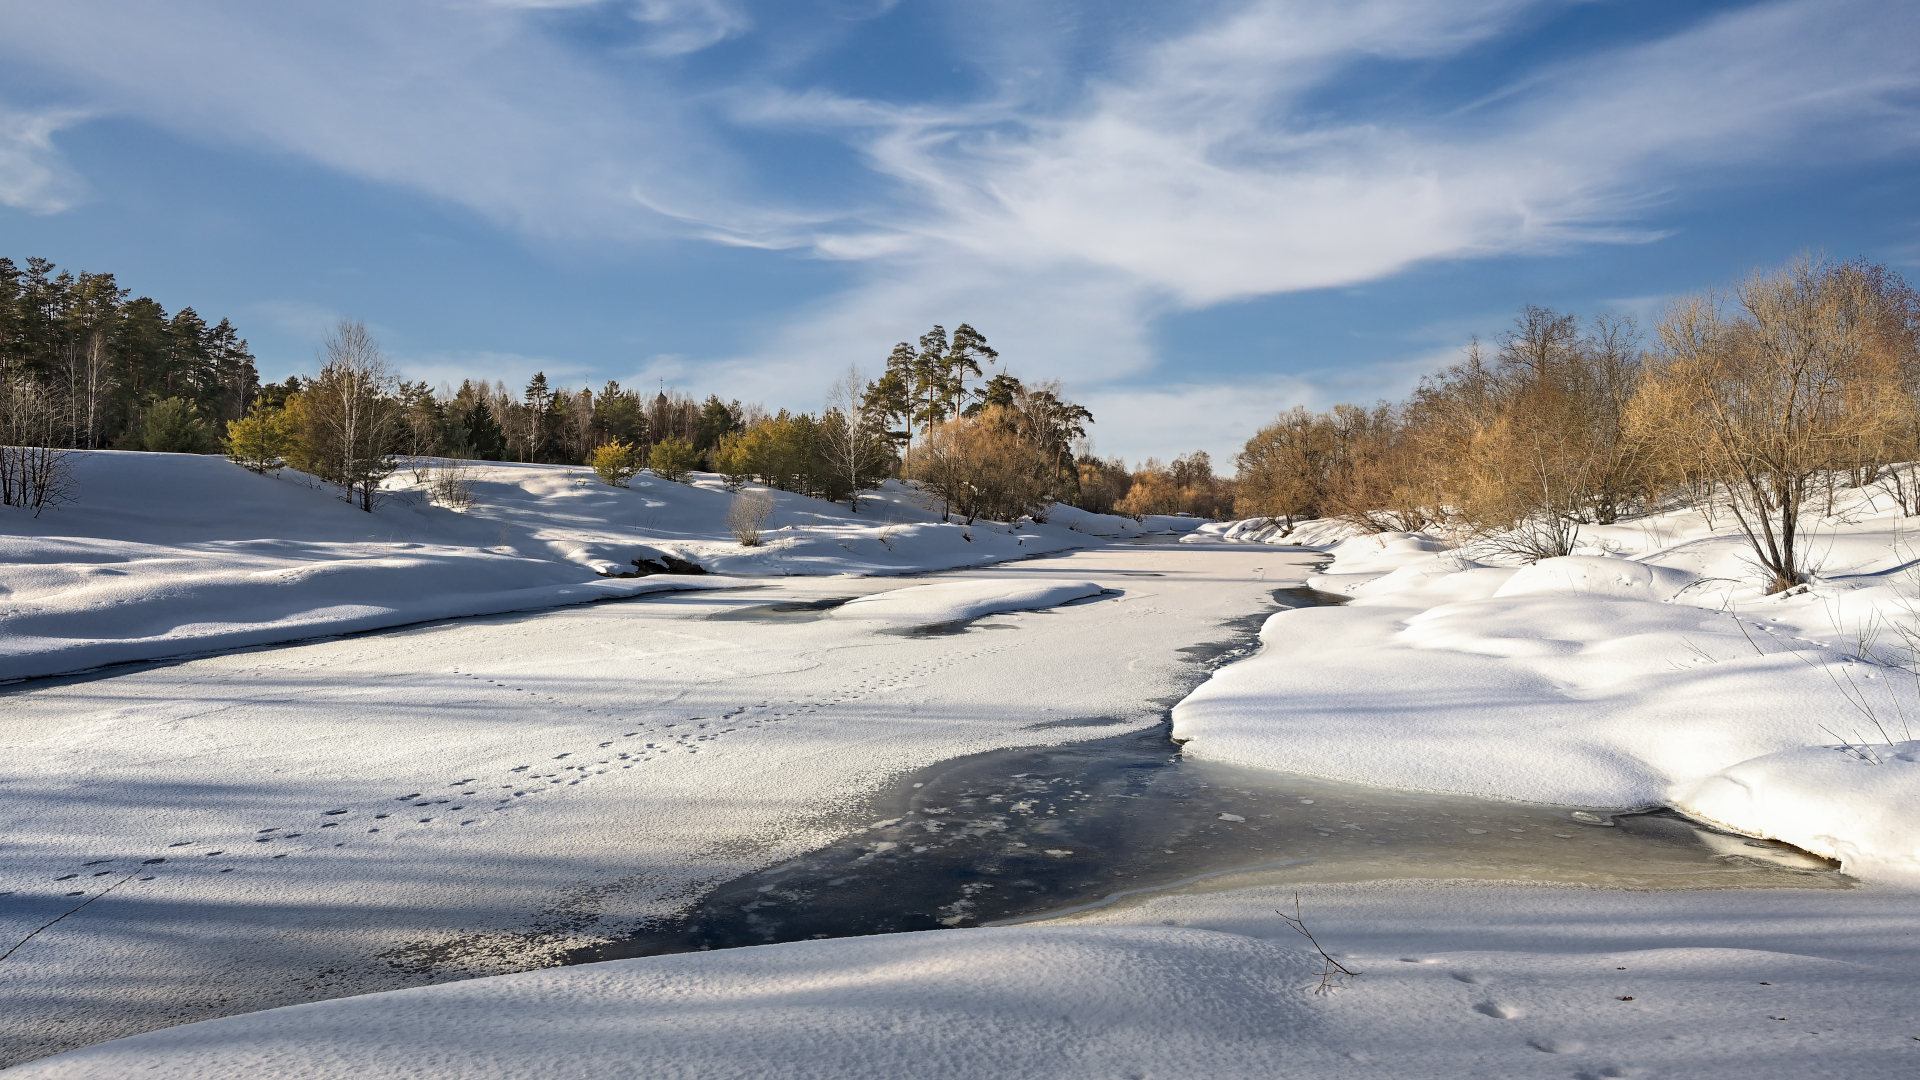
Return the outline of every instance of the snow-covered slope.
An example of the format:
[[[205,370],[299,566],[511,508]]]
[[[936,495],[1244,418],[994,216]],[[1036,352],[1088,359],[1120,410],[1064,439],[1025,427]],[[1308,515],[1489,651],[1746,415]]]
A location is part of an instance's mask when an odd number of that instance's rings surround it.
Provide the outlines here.
[[[180,1026],[81,1049],[9,1069],[22,1080],[174,1080],[241,1076],[266,1080],[480,1080],[628,1077],[1041,1080],[1171,1077],[1575,1077],[1683,1076],[1700,1080],[1797,1080],[1805,1076],[1900,1077],[1912,1075],[1913,914],[1894,898],[1826,891],[1662,894],[1485,888],[1308,888],[1304,909],[1320,941],[1360,976],[1346,990],[1316,995],[1321,960],[1272,913],[1299,895],[1283,887],[1168,897],[1136,910],[1102,912],[1087,920],[1116,924],[967,929],[796,943],[553,969],[304,1005]]]
[[[80,500],[36,516],[0,507],[0,679],[45,675],[106,664],[472,615],[732,584],[725,576],[902,573],[990,563],[1097,542],[1089,537],[1139,535],[1137,522],[1059,508],[1057,524],[948,524],[922,494],[895,481],[862,501],[861,510],[777,492],[763,545],[746,549],[732,539],[725,523],[733,498],[714,477],[678,485],[643,475],[628,489],[609,488],[578,467],[503,464],[475,466],[475,505],[461,513],[432,505],[406,471],[393,477],[387,502],[367,515],[296,472],[258,476],[218,458],[168,454],[94,453],[79,460]],[[639,559],[660,563],[666,555],[698,564],[708,576],[631,576]]]
[[[1841,859],[1849,871],[1880,880],[1920,882],[1920,821],[1908,809],[1920,801],[1920,769],[1910,761],[1920,712],[1912,646],[1920,641],[1920,582],[1906,538],[1914,526],[1882,496],[1856,491],[1811,530],[1819,577],[1813,587],[1765,596],[1740,538],[1691,510],[1582,532],[1582,553],[1522,567],[1486,565],[1426,535],[1395,533],[1349,538],[1329,546],[1335,563],[1311,585],[1355,597],[1344,607],[1283,612],[1267,621],[1258,655],[1223,671],[1175,709],[1176,736],[1204,757],[1391,787],[1597,807],[1675,806],[1729,826]]]

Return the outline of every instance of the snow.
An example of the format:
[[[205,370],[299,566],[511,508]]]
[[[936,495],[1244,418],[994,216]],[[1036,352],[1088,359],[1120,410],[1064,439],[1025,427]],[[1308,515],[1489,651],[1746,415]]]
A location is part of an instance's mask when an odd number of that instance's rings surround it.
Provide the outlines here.
[[[1359,536],[1340,523],[1136,522],[1054,507],[1047,524],[950,524],[914,490],[890,484],[859,513],[782,495],[764,548],[739,548],[723,531],[730,496],[713,480],[609,490],[559,466],[486,466],[473,511],[428,507],[403,476],[389,505],[366,516],[293,476],[257,478],[217,459],[99,454],[83,462],[84,503],[36,519],[11,514],[0,542],[0,661],[25,674],[226,648],[183,661],[23,682],[0,690],[0,942],[10,946],[0,1052],[19,1077],[1124,1076],[1911,1076],[1919,1050],[1920,918],[1906,889],[1920,883],[1916,677],[1900,669],[1920,605],[1911,523],[1868,492],[1848,494],[1814,528],[1818,574],[1812,587],[1765,596],[1729,522],[1687,510],[1583,531],[1578,554],[1524,566],[1409,532]],[[985,750],[1141,731],[1180,696],[1174,730],[1195,757],[1403,790],[1471,794],[1604,811],[1661,805],[1840,860],[1860,888],[1659,892],[1416,880],[1304,886],[1289,865],[1221,876],[1026,925],[824,941],[553,968],[568,952],[679,913],[715,884],[817,848],[871,823],[870,798],[909,770]],[[1353,599],[1267,617],[1258,653],[1211,676],[1184,656],[1297,580]],[[1320,959],[1275,913],[1297,900],[1320,943],[1362,975],[1347,989],[1315,995]],[[706,567],[706,576],[602,577],[668,554]],[[270,642],[510,609],[375,634]],[[1178,545],[1082,544],[1180,532]]]
[[[716,884],[819,848],[874,821],[868,802],[905,772],[999,747],[1063,743],[1145,729],[1206,673],[1180,650],[1234,637],[1221,623],[1271,608],[1255,566],[1279,566],[1270,550],[1188,549],[1169,545],[1110,545],[929,576],[759,578],[760,587],[682,592],[238,651],[0,687],[0,950],[113,884],[116,890],[43,932],[1,964],[9,1006],[0,1012],[0,1061],[16,1061],[187,1020],[536,967],[683,910]],[[958,615],[980,615],[951,634],[893,632]],[[1046,611],[981,612],[1049,603]]]
[[[359,512],[301,473],[258,476],[216,457],[94,452],[79,459],[80,501],[33,516],[8,509],[0,522],[0,679],[42,676],[118,663],[396,626],[450,617],[535,609],[686,589],[740,586],[739,576],[897,574],[984,564],[1087,545],[1089,536],[1139,536],[1143,527],[1129,520],[1055,507],[1055,524],[948,523],[925,495],[895,481],[861,499],[861,510],[778,492],[763,545],[746,549],[731,539],[724,520],[733,499],[717,479],[697,474],[692,484],[669,483],[644,474],[627,490],[600,485],[586,469],[543,465],[475,464],[475,505],[461,512],[433,506],[408,470],[389,480],[390,498],[372,514]],[[634,577],[636,560],[659,562],[666,556],[693,561],[710,575]]]
[[[1180,538],[1185,543],[1227,542],[1232,543],[1262,543],[1292,546],[1325,547],[1364,533],[1358,527],[1340,520],[1311,519],[1290,524],[1277,518],[1252,518],[1223,522],[1208,522]]]
[[[991,614],[1053,607],[1103,593],[1103,586],[1093,582],[1034,582],[1017,579],[978,579],[918,586],[858,597],[834,610],[834,618],[883,623],[899,627],[926,627],[947,626]]]
[[[1748,834],[1789,840],[1874,881],[1920,883],[1920,821],[1904,809],[1920,798],[1920,770],[1900,756],[1920,706],[1910,665],[1920,593],[1907,543],[1912,524],[1870,491],[1847,494],[1813,532],[1819,575],[1812,588],[1765,596],[1741,541],[1693,510],[1582,530],[1582,553],[1521,566],[1488,565],[1430,535],[1391,533],[1342,539],[1326,547],[1334,561],[1310,585],[1354,597],[1346,606],[1281,612],[1265,623],[1259,654],[1222,672],[1174,709],[1175,731],[1190,753],[1220,761],[1394,788],[1599,808],[1671,806]]]
[[[1743,761],[1674,791],[1671,802],[1698,817],[1771,839],[1778,839],[1838,860],[1856,874],[1870,879],[1920,884],[1920,845],[1914,842],[1914,809],[1920,790],[1920,740],[1878,747],[1844,749],[1824,746],[1795,748]]]
[[[1771,891],[1663,894],[1398,883],[1391,886],[1258,887],[1171,896],[1046,924],[819,941],[603,963],[331,1001],[165,1029],[16,1067],[16,1076],[85,1080],[136,1075],[164,1080],[241,1075],[269,1080],[424,1077],[589,1079],[609,1076],[1026,1078],[1364,1076],[1792,1078],[1910,1076],[1920,1051],[1911,996],[1920,960],[1911,905],[1896,895]],[[1318,940],[1360,975],[1345,989],[1316,995],[1321,960],[1273,912],[1293,912],[1295,897]]]

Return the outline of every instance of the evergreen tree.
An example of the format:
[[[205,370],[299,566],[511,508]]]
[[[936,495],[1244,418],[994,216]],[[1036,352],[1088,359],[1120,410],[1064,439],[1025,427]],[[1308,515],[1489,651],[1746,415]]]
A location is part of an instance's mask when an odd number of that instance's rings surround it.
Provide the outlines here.
[[[543,371],[537,373],[528,384],[523,395],[524,416],[519,437],[520,460],[528,462],[540,461],[548,446],[551,437],[549,409],[553,396]]]
[[[648,443],[648,428],[644,405],[638,393],[622,389],[617,381],[609,380],[593,401],[593,433],[597,440],[605,442],[623,442],[641,446]]]
[[[717,446],[721,438],[735,430],[737,425],[739,408],[737,402],[731,407],[721,401],[716,394],[709,397],[701,408],[694,442],[695,448],[703,454]]]
[[[197,454],[212,453],[219,450],[219,437],[203,417],[197,404],[181,397],[169,397],[152,404],[145,412],[136,445],[131,448],[160,453],[186,453]]]
[[[503,460],[506,443],[505,436],[486,400],[480,399],[466,417],[466,444],[471,447],[473,457],[479,460],[494,461]]]
[[[952,396],[948,415],[960,415],[966,395],[965,382],[968,373],[977,378],[984,375],[978,361],[997,362],[999,353],[987,344],[986,338],[968,324],[962,323],[954,332],[944,359],[946,384]]]

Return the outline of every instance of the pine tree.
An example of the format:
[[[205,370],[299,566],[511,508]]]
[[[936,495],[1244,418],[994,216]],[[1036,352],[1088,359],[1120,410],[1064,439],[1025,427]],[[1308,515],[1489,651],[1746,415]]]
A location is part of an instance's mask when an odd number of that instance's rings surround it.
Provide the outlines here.
[[[548,444],[548,410],[552,397],[544,372],[537,373],[526,387],[522,399],[524,417],[521,430],[517,432],[520,452],[520,460],[527,462],[539,461]]]
[[[228,423],[228,455],[231,460],[256,473],[276,471],[283,466],[287,455],[294,445],[293,434],[285,409],[268,406],[264,399],[257,398],[247,416]]]
[[[480,399],[466,417],[466,442],[471,447],[474,457],[479,460],[502,461],[505,448],[505,435],[486,400]]]
[[[694,442],[695,448],[703,454],[716,446],[722,437],[732,432],[737,427],[738,402],[731,408],[714,394],[702,405]]]
[[[979,362],[982,358],[992,363],[998,360],[999,353],[988,345],[985,337],[968,324],[962,323],[954,332],[944,360],[947,385],[952,396],[949,415],[960,415],[966,395],[965,382],[968,373],[977,378],[983,375]]]

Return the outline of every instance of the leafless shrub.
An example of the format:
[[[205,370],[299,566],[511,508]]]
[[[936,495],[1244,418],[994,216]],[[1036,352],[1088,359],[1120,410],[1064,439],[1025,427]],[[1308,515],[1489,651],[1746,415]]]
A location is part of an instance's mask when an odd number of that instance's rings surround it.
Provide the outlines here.
[[[726,524],[730,532],[742,547],[755,547],[761,545],[763,529],[774,508],[774,500],[765,490],[737,494],[730,505],[726,519]]]
[[[1889,331],[1897,301],[1870,269],[1802,258],[1777,271],[1755,274],[1725,296],[1701,293],[1672,304],[1659,324],[1660,353],[1632,406],[1630,423],[1661,449],[1666,471],[1677,478],[1699,476],[1716,483],[1774,593],[1809,580],[1802,520],[1815,509],[1827,478],[1836,473],[1876,471],[1889,447],[1901,446],[1914,407],[1910,371],[1915,362],[1913,337]]]
[[[441,459],[426,471],[426,485],[434,504],[450,509],[463,510],[473,506],[475,478],[472,467],[463,461],[452,459]]]
[[[32,509],[36,518],[42,509],[74,501],[78,490],[73,474],[75,458],[71,451],[55,447],[55,427],[59,414],[51,394],[29,379],[13,378],[0,382],[0,504]]]
[[[32,509],[36,518],[45,507],[70,503],[77,497],[78,487],[72,471],[74,451],[48,447],[0,446],[0,504]]]

